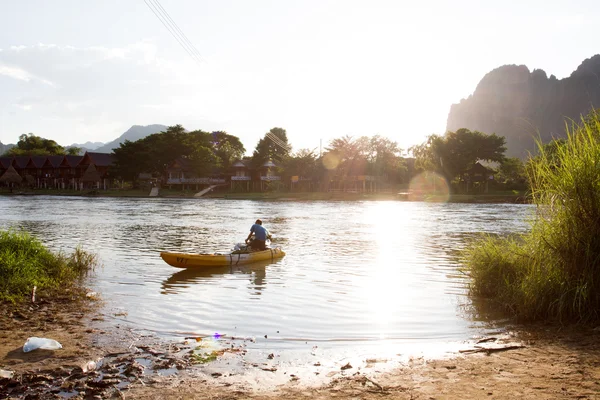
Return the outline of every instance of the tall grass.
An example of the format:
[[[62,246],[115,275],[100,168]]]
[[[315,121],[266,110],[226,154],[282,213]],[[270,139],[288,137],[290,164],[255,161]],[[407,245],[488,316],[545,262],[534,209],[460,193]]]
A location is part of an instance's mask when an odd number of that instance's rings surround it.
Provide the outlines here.
[[[61,291],[76,284],[86,273],[94,268],[97,264],[96,256],[78,248],[71,254],[55,253],[48,250],[41,242],[25,232],[7,231],[0,231],[0,300],[16,302],[29,297],[35,285],[40,292]]]
[[[599,320],[600,314],[600,114],[595,110],[578,124],[573,123],[569,128],[566,142],[549,151],[538,142],[541,155],[530,159],[527,170],[532,200],[537,207],[537,213],[531,224],[531,230],[526,234],[505,238],[486,236],[471,244],[463,253],[465,265],[471,276],[471,294],[490,298],[503,308],[523,320],[557,320],[565,322],[586,322]]]

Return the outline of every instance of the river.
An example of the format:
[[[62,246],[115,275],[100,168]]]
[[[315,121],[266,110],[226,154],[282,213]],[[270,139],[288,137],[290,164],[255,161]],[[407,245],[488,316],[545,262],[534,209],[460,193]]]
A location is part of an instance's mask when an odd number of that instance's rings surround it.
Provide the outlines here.
[[[466,277],[460,271],[456,251],[464,247],[467,239],[482,232],[510,233],[527,231],[532,206],[512,204],[463,204],[385,201],[346,202],[342,201],[256,201],[212,199],[112,198],[88,198],[33,196],[2,196],[0,200],[0,228],[23,229],[33,234],[52,249],[70,251],[80,244],[86,250],[97,253],[102,264],[89,283],[105,300],[106,323],[123,325],[170,340],[216,333],[253,339],[249,346],[265,352],[287,350],[294,354],[319,351],[341,359],[344,354],[397,354],[408,351],[419,352],[455,344],[502,329],[502,321],[478,312],[467,295]],[[227,251],[247,236],[250,226],[259,217],[274,236],[274,242],[284,248],[287,255],[276,262],[198,271],[187,271],[168,266],[159,256],[160,251],[201,252]]]

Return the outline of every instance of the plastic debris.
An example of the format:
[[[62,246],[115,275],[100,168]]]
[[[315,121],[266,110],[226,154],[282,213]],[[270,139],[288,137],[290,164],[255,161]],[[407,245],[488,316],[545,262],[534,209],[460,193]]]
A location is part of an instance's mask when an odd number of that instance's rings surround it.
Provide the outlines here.
[[[93,371],[97,369],[97,362],[93,360],[91,360],[87,362],[82,368],[83,373],[87,373]]]
[[[55,340],[46,338],[31,337],[27,339],[27,340],[23,347],[23,352],[29,352],[37,349],[54,350],[61,349],[62,345]]]
[[[14,373],[14,371],[11,371],[0,369],[0,378],[6,378],[10,379],[13,377]]]

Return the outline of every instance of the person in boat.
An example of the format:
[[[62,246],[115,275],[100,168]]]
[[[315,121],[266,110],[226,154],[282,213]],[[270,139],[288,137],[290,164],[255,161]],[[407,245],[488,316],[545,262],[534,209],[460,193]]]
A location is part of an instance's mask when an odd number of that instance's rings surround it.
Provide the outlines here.
[[[262,250],[266,250],[266,240],[271,237],[271,236],[267,229],[262,226],[262,221],[258,218],[255,223],[251,227],[250,232],[248,236],[245,241],[248,245],[249,242],[250,247],[253,251]],[[254,240],[250,241],[250,240],[254,234]]]

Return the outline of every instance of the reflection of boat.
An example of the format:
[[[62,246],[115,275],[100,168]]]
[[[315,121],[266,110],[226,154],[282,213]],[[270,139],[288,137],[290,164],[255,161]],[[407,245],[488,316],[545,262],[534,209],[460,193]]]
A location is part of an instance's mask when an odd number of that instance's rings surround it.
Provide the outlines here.
[[[241,266],[223,266],[199,268],[189,268],[177,271],[162,283],[163,294],[175,293],[181,288],[191,284],[212,280],[228,274],[248,274],[255,288],[259,292],[263,288],[266,275],[266,266],[272,262],[269,260]]]
[[[272,261],[282,257],[286,254],[280,247],[272,247],[262,251],[249,252],[241,251],[234,251],[230,253],[201,254],[185,253],[161,252],[160,255],[165,262],[172,266],[182,268],[201,268],[221,266],[242,265],[252,263],[259,261]]]

